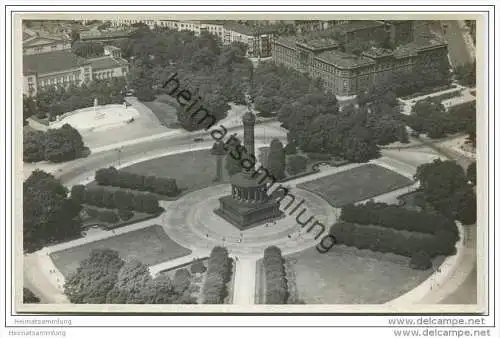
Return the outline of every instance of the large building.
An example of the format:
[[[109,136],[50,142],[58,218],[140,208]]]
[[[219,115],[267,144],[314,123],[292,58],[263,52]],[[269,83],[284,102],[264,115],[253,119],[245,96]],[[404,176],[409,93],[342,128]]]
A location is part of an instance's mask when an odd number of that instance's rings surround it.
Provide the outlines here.
[[[309,38],[282,38],[274,41],[272,54],[274,62],[309,74],[313,77],[322,79],[327,90],[338,96],[352,96],[389,77],[396,72],[410,72],[416,68],[426,71],[430,74],[435,73],[445,59],[447,63],[447,45],[439,41],[431,40],[414,42],[412,21],[352,21],[347,23],[336,25],[334,31],[328,36]],[[373,46],[366,47],[359,53],[352,53],[353,41],[362,42],[374,42]]]
[[[53,52],[40,54],[26,55],[23,56],[23,68],[24,82],[23,93],[32,96],[36,95],[38,91],[51,86],[61,86],[66,87],[70,85],[81,85],[96,79],[104,79],[127,76],[129,68],[128,61],[121,58],[121,54],[116,47],[105,47],[105,55],[101,57],[91,58],[83,58],[78,56],[67,50]]]
[[[47,37],[33,36],[23,40],[23,54],[28,55],[47,53],[58,51],[71,49],[71,40],[62,39]]]
[[[242,42],[248,46],[247,53],[249,57],[267,57],[271,56],[272,42],[274,38],[275,30],[272,26],[258,26],[252,27],[242,24],[234,22],[228,22],[224,24],[224,35],[223,40],[224,44],[229,44],[235,42]]]

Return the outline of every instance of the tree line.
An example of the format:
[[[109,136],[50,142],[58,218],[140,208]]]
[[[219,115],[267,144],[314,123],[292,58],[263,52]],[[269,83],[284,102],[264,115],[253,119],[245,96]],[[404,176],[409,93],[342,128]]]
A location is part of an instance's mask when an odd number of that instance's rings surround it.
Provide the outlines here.
[[[180,192],[175,179],[141,175],[119,170],[113,167],[103,168],[97,170],[95,174],[95,181],[100,185],[132,189],[142,191],[146,191],[160,195],[171,196],[177,196]]]
[[[126,262],[121,258],[118,252],[108,249],[93,249],[87,259],[81,261],[77,269],[66,281],[64,285],[64,292],[68,297],[71,303],[84,304],[195,304],[196,300],[191,295],[190,285],[191,274],[185,269],[180,269],[175,273],[173,281],[168,275],[161,273],[152,278],[147,265],[137,260],[133,260]]]
[[[34,115],[40,119],[48,118],[50,121],[54,121],[59,115],[76,110],[93,106],[95,97],[100,105],[113,104],[122,104],[124,99],[124,90],[126,86],[126,80],[123,78],[114,78],[105,80],[94,80],[89,83],[84,83],[80,86],[73,83],[67,87],[59,86],[50,86],[37,92],[36,96],[33,97],[23,96],[23,117],[26,119]]]

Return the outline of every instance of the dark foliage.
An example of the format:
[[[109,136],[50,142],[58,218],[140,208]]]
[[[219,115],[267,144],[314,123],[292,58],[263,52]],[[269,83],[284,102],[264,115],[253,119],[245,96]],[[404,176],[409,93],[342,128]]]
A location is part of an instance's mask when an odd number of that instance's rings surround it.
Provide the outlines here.
[[[426,252],[429,256],[434,257],[438,255],[452,255],[456,253],[455,244],[457,239],[450,232],[446,231],[439,232],[435,235],[424,236],[416,232],[410,233],[405,233],[388,228],[362,225],[344,222],[340,222],[331,227],[330,234],[336,238],[338,244],[343,244],[349,246],[353,246],[359,249],[367,249],[378,252],[388,252],[408,257],[412,256],[416,253],[421,251]]]
[[[294,175],[302,172],[306,170],[307,166],[307,162],[308,162],[306,157],[299,155],[293,155],[288,157],[287,162],[288,160],[287,167],[287,172],[292,175]]]
[[[204,304],[222,304],[227,294],[227,283],[230,279],[232,271],[232,260],[228,255],[227,249],[222,247],[214,247],[208,260],[208,266],[206,276],[206,280],[203,289]]]
[[[52,242],[72,238],[79,235],[80,231],[80,221],[78,217],[80,210],[80,205],[67,197],[67,192],[63,185],[52,175],[36,169],[23,184],[23,237],[24,249],[30,251]]]
[[[96,182],[100,185],[107,186],[113,186],[123,188],[145,191],[167,196],[174,196],[178,195],[180,191],[176,183],[175,179],[166,178],[140,175],[124,171],[120,171],[113,167],[103,168],[96,171],[95,178]]]
[[[27,288],[23,288],[23,303],[40,303],[40,300],[31,290]]]
[[[284,260],[282,256],[281,251],[278,247],[272,246],[265,249],[263,261],[266,279],[266,304],[286,304],[288,296],[288,288],[284,263]]]
[[[124,263],[117,252],[109,249],[94,249],[88,258],[82,261],[74,274],[66,280],[64,287],[64,292],[68,297],[71,303],[88,304],[101,304],[106,303],[107,294],[113,289],[118,279],[118,275]]]
[[[472,187],[468,184],[468,180],[464,171],[455,161],[442,161],[438,159],[431,163],[424,164],[418,167],[414,178],[420,181],[421,189],[427,202],[428,202],[440,212],[444,215],[452,219],[456,219],[465,224],[471,224],[475,223],[476,217],[476,197]]]

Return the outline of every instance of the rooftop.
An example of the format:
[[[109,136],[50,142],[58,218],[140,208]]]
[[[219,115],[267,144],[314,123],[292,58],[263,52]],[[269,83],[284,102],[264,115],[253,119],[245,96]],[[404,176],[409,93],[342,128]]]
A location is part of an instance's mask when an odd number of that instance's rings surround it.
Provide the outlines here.
[[[347,69],[359,67],[373,64],[376,62],[369,58],[362,56],[357,56],[352,54],[348,54],[340,51],[334,50],[336,51],[326,51],[321,53],[317,55],[317,58],[322,61],[326,62],[335,66],[342,69]]]
[[[66,70],[79,67],[85,64],[89,64],[87,60],[78,56],[67,50],[61,50],[63,51],[58,51],[32,55],[23,55],[23,73],[26,74],[33,73],[44,74]]]
[[[296,46],[297,38],[293,36],[282,36],[284,37],[279,37],[275,42],[281,45],[287,46],[287,47],[291,48],[295,48]]]
[[[335,26],[334,28],[346,33],[356,31],[358,30],[371,29],[379,27],[384,26],[384,23],[370,20],[354,20],[349,22],[340,24]]]
[[[98,70],[114,68],[129,64],[127,63],[129,62],[121,58],[115,58],[111,56],[101,56],[103,57],[92,58],[87,60],[92,66],[92,70]]]
[[[340,44],[338,41],[333,38],[329,37],[324,37],[320,38],[317,38],[309,40],[306,38],[300,39],[302,40],[297,41],[297,43],[304,46],[309,49],[316,50],[318,50],[332,48],[338,47]]]
[[[371,47],[371,48],[363,52],[362,54],[365,56],[375,59],[393,56],[393,51],[389,49],[379,48],[375,47]]]
[[[247,25],[238,23],[236,22],[228,21],[224,23],[224,28],[227,30],[231,30],[241,34],[252,36],[258,33],[263,34],[271,33],[275,32],[275,29],[271,27],[265,26],[254,27]]]

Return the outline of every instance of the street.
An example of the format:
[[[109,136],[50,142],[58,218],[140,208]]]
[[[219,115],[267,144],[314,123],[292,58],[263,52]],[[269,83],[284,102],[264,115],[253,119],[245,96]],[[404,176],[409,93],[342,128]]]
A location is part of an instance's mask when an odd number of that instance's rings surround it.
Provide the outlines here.
[[[456,20],[452,20],[448,21],[443,21],[442,24],[448,26],[442,29],[444,36],[448,45],[448,51],[451,64],[453,68],[467,63],[472,62],[468,48],[463,36],[461,28]]]

